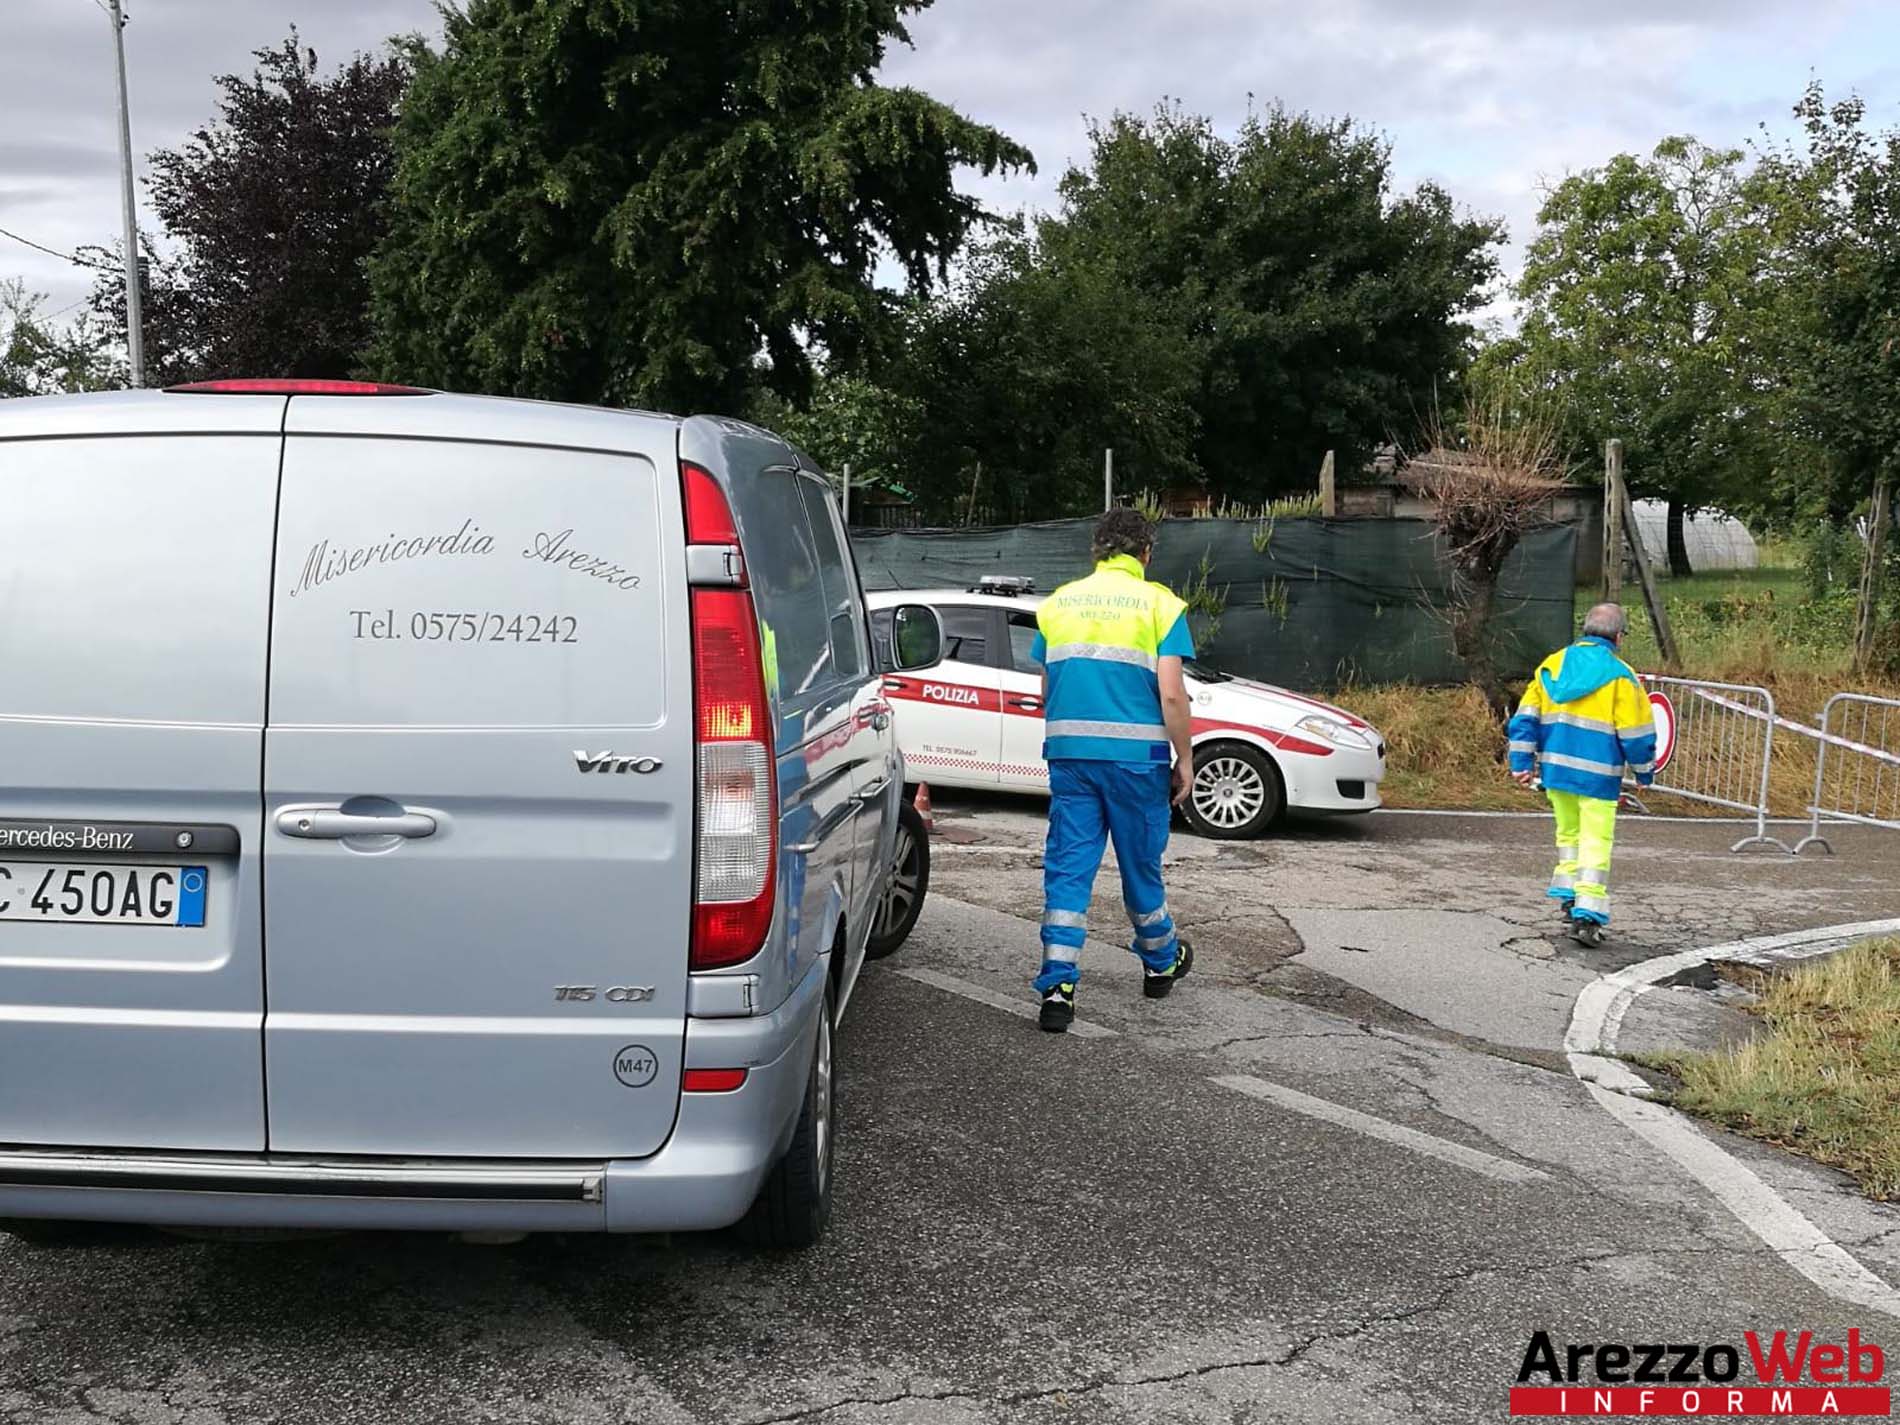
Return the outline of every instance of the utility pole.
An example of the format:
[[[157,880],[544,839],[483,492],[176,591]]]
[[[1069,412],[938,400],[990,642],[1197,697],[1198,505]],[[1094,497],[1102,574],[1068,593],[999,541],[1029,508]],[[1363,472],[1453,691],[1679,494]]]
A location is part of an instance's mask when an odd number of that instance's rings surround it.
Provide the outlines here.
[[[1114,508],[1114,491],[1113,452],[1112,448],[1105,448],[1104,457],[1104,512]]]
[[[129,115],[129,102],[123,36],[125,21],[121,0],[108,0],[116,57],[123,214],[127,333],[132,387],[141,389],[145,384],[142,297],[139,266],[133,167]]]

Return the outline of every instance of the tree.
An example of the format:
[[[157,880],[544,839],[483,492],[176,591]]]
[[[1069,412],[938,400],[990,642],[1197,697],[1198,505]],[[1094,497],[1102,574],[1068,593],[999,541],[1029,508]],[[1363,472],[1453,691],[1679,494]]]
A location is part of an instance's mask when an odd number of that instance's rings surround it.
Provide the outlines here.
[[[1770,256],[1770,233],[1744,182],[1742,151],[1710,149],[1689,136],[1661,142],[1647,160],[1621,153],[1604,166],[1568,178],[1547,195],[1516,294],[1526,304],[1519,338],[1485,354],[1487,370],[1513,373],[1564,406],[1570,454],[1594,464],[1609,437],[1622,437],[1628,450],[1633,489],[1669,499],[1669,561],[1673,574],[1691,573],[1684,532],[1686,515],[1746,482],[1765,460],[1764,326],[1772,297],[1761,280]]]
[[[1821,86],[1814,82],[1793,110],[1806,135],[1803,147],[1778,149],[1763,159],[1759,189],[1787,253],[1784,287],[1799,293],[1788,312],[1790,362],[1786,381],[1792,439],[1826,454],[1820,498],[1828,515],[1842,518],[1864,499],[1870,512],[1857,623],[1857,658],[1865,666],[1878,642],[1877,616],[1882,596],[1882,532],[1900,474],[1900,129],[1877,134],[1867,130],[1865,104],[1856,97],[1830,104]]]
[[[443,52],[411,46],[417,81],[399,124],[390,232],[372,264],[377,330],[372,362],[382,374],[434,384],[603,404],[739,410],[758,381],[801,403],[810,391],[815,350],[851,370],[888,312],[871,279],[881,254],[893,254],[916,289],[927,289],[984,215],[975,200],[955,190],[954,170],[967,164],[987,173],[1033,167],[1027,150],[916,90],[883,88],[873,78],[890,41],[907,42],[902,18],[930,0],[521,0],[474,0],[447,11]]]
[[[750,418],[780,434],[817,460],[822,468],[835,475],[850,465],[854,484],[908,490],[909,462],[919,447],[920,404],[910,397],[862,377],[827,373],[817,377],[809,404],[801,410],[768,391],[756,392]]]
[[[294,29],[280,46],[254,51],[258,64],[250,77],[220,76],[218,116],[180,148],[152,153],[151,200],[178,252],[174,259],[147,258],[152,300],[145,314],[154,375],[160,381],[217,375],[350,376],[369,340],[367,259],[383,231],[382,202],[394,164],[388,136],[409,79],[404,58],[356,55],[326,78]],[[95,308],[124,331],[123,277],[109,270],[95,289]]]
[[[983,500],[1000,519],[1040,519],[1100,511],[1104,447],[1115,450],[1119,489],[1162,488],[1194,478],[1195,401],[1202,377],[1199,359],[1176,314],[1107,267],[1054,260],[1038,241],[1018,231],[978,249],[953,287],[936,301],[912,309],[899,358],[882,367],[882,379],[911,398],[919,411],[907,480],[929,513],[947,520],[974,502],[968,496],[980,466]]]
[[[208,364],[196,336],[194,295],[187,285],[176,256],[160,250],[149,233],[139,232],[142,307],[146,384],[158,387],[220,374],[218,368]],[[87,245],[79,248],[76,255],[96,273],[88,301],[91,313],[121,352],[125,352],[127,325],[123,247],[116,243],[110,246]],[[120,383],[130,383],[129,352],[120,364]],[[248,372],[274,374],[267,368],[251,367]],[[226,373],[247,370],[233,366]]]
[[[1459,214],[1445,192],[1428,183],[1401,197],[1392,195],[1389,145],[1345,119],[1319,119],[1274,107],[1245,121],[1233,141],[1218,136],[1208,121],[1165,106],[1148,119],[1121,114],[1092,128],[1090,164],[1064,175],[1061,213],[1041,229],[1040,238],[1059,267],[1099,269],[1173,312],[1199,366],[1194,454],[1212,491],[1247,500],[1311,483],[1329,448],[1351,468],[1393,431],[1415,428],[1464,367],[1472,333],[1466,322],[1492,280],[1502,231],[1495,221]]]
[[[0,281],[0,398],[68,393],[104,389],[117,384],[118,377],[102,337],[84,312],[68,325],[59,326],[43,312],[44,297],[27,289],[23,280]]]
[[[1450,577],[1441,613],[1448,625],[1454,650],[1501,725],[1509,719],[1514,701],[1503,677],[1496,625],[1498,587],[1505,564],[1525,533],[1546,519],[1550,499],[1562,489],[1564,472],[1556,425],[1543,411],[1513,407],[1511,395],[1483,390],[1481,381],[1455,428],[1433,418],[1421,453],[1405,465],[1402,480],[1426,498],[1432,510]]]

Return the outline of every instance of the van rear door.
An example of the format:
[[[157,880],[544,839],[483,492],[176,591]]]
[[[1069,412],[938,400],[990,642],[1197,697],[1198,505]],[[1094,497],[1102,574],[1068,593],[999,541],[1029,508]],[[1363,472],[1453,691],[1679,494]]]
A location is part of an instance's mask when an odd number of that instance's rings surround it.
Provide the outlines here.
[[[283,398],[242,396],[207,401],[155,394],[0,402],[0,1143],[257,1152],[266,1146],[261,1067],[260,776],[271,550]]]
[[[676,1116],[683,1045],[693,864],[692,693],[676,426],[653,418],[441,396],[371,400],[296,397],[287,421],[272,629],[265,807],[268,1018],[264,1030],[272,1150],[299,1152],[540,1158],[642,1156],[664,1145]]]

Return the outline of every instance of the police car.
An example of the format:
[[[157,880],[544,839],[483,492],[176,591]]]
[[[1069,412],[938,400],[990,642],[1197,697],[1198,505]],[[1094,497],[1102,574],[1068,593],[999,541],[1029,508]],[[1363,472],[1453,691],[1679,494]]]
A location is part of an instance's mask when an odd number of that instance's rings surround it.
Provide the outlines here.
[[[911,780],[937,785],[1048,793],[1048,771],[1042,757],[1041,667],[1029,658],[1040,600],[1026,578],[986,578],[972,590],[896,590],[867,596],[878,638],[888,638],[889,611],[902,603],[930,605],[943,621],[944,660],[926,675],[904,674],[885,677],[884,693],[897,709],[895,728]],[[1196,779],[1185,813],[1191,826],[1204,835],[1227,840],[1255,836],[1273,825],[1288,808],[1305,813],[1360,813],[1377,809],[1385,767],[1386,741],[1367,722],[1340,708],[1190,661],[1184,678],[1192,700]]]

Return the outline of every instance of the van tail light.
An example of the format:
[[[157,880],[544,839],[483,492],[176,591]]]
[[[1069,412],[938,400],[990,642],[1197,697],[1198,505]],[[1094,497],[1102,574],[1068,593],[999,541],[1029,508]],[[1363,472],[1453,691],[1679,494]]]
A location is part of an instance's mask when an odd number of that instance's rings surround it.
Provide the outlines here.
[[[713,474],[699,465],[682,461],[681,466],[688,543],[696,544],[738,544],[738,535],[728,501]]]
[[[715,969],[747,960],[763,946],[773,913],[777,830],[774,762],[759,627],[750,593],[742,589],[696,588],[691,594],[695,680],[695,730],[697,765],[696,891],[690,965],[693,970]]]

